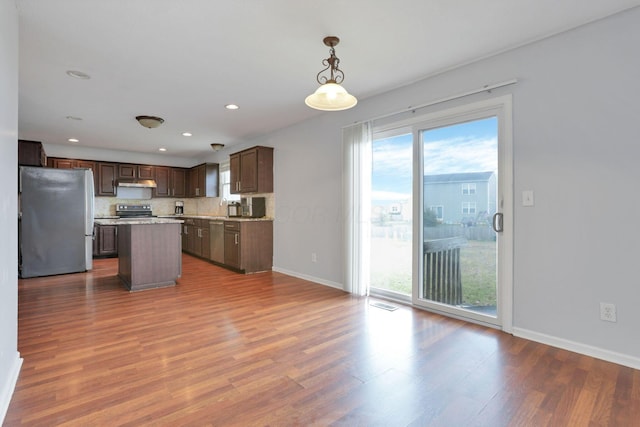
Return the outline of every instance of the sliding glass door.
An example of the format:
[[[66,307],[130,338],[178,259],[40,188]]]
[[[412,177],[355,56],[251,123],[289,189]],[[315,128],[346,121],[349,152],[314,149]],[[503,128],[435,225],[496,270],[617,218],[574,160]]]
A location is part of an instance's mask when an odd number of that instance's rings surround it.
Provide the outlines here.
[[[372,146],[371,204],[370,293],[408,301],[417,306],[511,329],[512,211],[511,98],[507,96],[455,108],[375,129]]]

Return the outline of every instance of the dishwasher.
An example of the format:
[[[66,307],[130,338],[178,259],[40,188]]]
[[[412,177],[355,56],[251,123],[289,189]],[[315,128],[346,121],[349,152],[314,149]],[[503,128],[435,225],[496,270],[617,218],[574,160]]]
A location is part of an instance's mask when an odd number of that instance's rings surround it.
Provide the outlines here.
[[[209,221],[210,235],[210,249],[211,247],[210,259],[214,262],[222,264],[224,263],[224,221]]]

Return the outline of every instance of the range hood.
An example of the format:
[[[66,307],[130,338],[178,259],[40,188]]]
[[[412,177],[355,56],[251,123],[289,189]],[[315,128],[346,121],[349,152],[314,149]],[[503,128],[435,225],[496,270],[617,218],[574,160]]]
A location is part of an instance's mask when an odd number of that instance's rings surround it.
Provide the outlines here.
[[[117,179],[117,187],[140,188],[156,188],[157,186],[156,181],[149,179]]]

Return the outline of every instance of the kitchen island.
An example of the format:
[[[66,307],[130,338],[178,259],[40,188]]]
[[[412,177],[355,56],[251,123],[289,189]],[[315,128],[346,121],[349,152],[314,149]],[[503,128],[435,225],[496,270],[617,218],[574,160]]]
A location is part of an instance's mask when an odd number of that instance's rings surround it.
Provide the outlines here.
[[[139,219],[96,219],[95,223],[99,225],[118,225],[118,275],[128,290],[135,291],[170,286],[174,286],[177,279],[181,276],[182,260],[181,228],[182,220],[169,218],[143,218]]]

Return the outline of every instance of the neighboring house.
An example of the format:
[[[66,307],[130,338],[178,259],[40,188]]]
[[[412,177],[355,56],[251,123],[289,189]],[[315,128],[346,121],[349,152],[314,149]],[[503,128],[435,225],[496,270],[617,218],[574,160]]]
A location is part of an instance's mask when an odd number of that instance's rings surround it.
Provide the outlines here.
[[[393,222],[406,222],[412,220],[412,208],[410,197],[405,199],[376,200],[372,200],[371,221],[376,224],[381,224]]]
[[[472,225],[478,223],[488,223],[491,217],[496,211],[496,176],[494,172],[473,172],[469,173],[455,173],[424,176],[424,203],[425,209],[431,209],[439,221],[446,224],[459,224]]]

